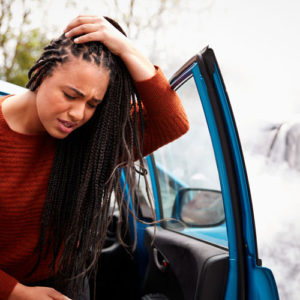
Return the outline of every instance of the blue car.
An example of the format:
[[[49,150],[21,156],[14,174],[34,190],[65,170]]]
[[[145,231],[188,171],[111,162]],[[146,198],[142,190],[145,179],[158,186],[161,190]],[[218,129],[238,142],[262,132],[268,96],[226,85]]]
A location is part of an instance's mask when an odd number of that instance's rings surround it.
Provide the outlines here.
[[[249,186],[242,152],[234,117],[221,73],[213,50],[207,47],[184,64],[170,79],[170,84],[180,97],[190,122],[190,131],[179,139],[159,149],[144,159],[148,168],[148,178],[151,188],[157,220],[163,220],[155,226],[147,224],[152,222],[150,205],[146,200],[146,189],[141,182],[136,193],[138,203],[135,214],[144,222],[136,222],[134,218],[129,217],[129,230],[124,229],[125,241],[132,242],[137,235],[137,246],[132,254],[119,243],[116,234],[119,213],[115,212],[99,262],[99,270],[96,278],[90,280],[91,292],[98,299],[126,299],[215,300],[274,300],[279,299],[277,287],[271,270],[262,266],[262,262],[258,255],[253,211]],[[0,81],[0,94],[14,93],[13,86],[5,87]],[[126,191],[125,174],[122,178],[123,187]],[[129,207],[133,207],[129,199]]]

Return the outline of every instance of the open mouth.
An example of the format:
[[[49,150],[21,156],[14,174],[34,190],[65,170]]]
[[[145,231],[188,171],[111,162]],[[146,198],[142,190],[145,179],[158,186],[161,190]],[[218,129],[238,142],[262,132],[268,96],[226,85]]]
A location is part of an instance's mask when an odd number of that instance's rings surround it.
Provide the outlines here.
[[[64,133],[69,133],[76,128],[77,124],[78,123],[63,120],[59,119],[57,119],[58,121],[59,129]]]
[[[74,125],[70,124],[70,123],[65,121],[61,121],[61,122],[65,127],[70,128],[74,127]]]

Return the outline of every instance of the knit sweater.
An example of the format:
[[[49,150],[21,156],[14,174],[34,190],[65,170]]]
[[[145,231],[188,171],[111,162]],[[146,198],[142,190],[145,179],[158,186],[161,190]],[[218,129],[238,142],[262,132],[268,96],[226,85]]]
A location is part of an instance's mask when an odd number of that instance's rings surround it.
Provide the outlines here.
[[[7,299],[18,281],[24,284],[45,279],[49,277],[48,265],[51,260],[50,256],[39,264],[37,270],[28,278],[24,278],[32,268],[37,260],[36,256],[33,252],[38,240],[40,229],[40,220],[46,195],[48,182],[56,147],[55,139],[47,134],[33,135],[20,134],[11,130],[6,122],[2,112],[2,101],[8,97],[1,97],[0,102],[0,223],[0,299]],[[139,82],[134,82],[144,107],[144,118],[146,124],[144,142],[144,155],[148,155],[155,150],[181,136],[188,130],[188,121],[177,94],[173,91],[159,67],[156,67],[156,73],[152,78]]]

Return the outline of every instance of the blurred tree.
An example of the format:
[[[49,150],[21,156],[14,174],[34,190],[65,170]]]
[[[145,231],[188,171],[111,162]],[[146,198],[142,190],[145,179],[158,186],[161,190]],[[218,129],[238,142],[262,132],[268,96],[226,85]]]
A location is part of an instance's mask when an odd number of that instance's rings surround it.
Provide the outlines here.
[[[164,32],[166,28],[174,25],[173,20],[170,20],[170,15],[177,15],[180,11],[180,4],[185,1],[179,0],[154,0],[150,1],[130,0],[102,0],[99,4],[99,8],[103,8],[106,12],[120,23],[129,37],[131,39],[135,41],[137,46],[142,47],[142,51],[148,56],[153,63],[160,64],[161,48],[164,44],[158,36]]]
[[[38,57],[41,49],[46,43],[46,39],[39,29],[33,29],[29,27],[30,23],[31,9],[33,2],[37,3],[40,1],[18,0],[0,0],[0,79],[1,79],[23,86],[27,83],[27,72],[30,67]]]
[[[105,0],[104,2],[107,7],[113,12],[113,16],[125,26],[125,30],[129,36],[133,39],[138,39],[141,33],[144,30],[148,29],[153,30],[157,30],[160,25],[165,12],[170,10],[174,8],[178,5],[181,0],[154,0],[150,2],[133,0]]]
[[[28,71],[35,62],[41,53],[41,49],[49,42],[41,33],[39,29],[33,29],[25,33],[21,34],[21,37],[15,48],[15,58],[12,62],[9,71],[10,71],[9,76],[7,81],[14,83],[18,85],[25,86],[28,80],[28,76],[27,75]]]

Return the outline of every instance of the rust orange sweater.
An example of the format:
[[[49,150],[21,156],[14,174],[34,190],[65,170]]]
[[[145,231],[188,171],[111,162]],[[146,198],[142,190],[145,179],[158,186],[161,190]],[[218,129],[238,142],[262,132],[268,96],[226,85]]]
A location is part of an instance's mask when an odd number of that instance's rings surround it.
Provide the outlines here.
[[[0,233],[0,299],[7,299],[17,282],[28,283],[48,278],[48,264],[51,258],[41,263],[35,273],[25,280],[25,276],[32,268],[37,259],[32,253],[37,243],[40,227],[40,219],[45,199],[49,177],[55,151],[55,139],[46,134],[40,135],[28,135],[16,133],[9,128],[2,114],[1,103],[7,97],[1,97],[0,102]],[[185,113],[178,97],[172,89],[160,69],[157,66],[155,75],[149,79],[135,84],[142,100],[145,111],[144,116],[146,123],[144,145],[144,155],[148,154],[165,144],[179,137],[188,130],[188,123]]]

